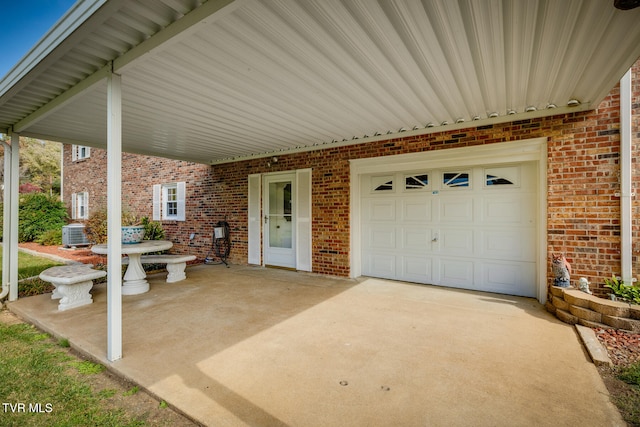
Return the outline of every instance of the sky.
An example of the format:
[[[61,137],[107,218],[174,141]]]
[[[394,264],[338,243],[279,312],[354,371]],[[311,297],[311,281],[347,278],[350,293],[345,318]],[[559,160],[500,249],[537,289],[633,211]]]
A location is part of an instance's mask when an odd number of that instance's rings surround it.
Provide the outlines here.
[[[72,6],[77,0],[0,0],[0,18],[2,23],[0,33],[0,78],[4,77],[24,56]]]

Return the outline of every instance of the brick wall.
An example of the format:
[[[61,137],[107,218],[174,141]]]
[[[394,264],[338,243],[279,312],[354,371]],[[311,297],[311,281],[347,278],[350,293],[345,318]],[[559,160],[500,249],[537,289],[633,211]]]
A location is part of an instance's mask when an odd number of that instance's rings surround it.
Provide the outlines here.
[[[146,216],[152,218],[153,185],[182,181],[186,181],[186,221],[161,221],[168,238],[173,241],[176,252],[190,252],[203,253],[202,258],[206,257],[206,251],[210,248],[213,225],[220,219],[214,216],[215,207],[212,202],[211,192],[213,188],[209,166],[195,163],[123,153],[122,162],[122,182],[123,206],[140,217]],[[106,150],[92,148],[89,158],[71,162],[71,146],[65,144],[63,157],[64,161],[64,201],[70,211],[72,193],[87,191],[89,195],[89,213],[106,208],[107,177],[106,172]],[[191,241],[189,237],[191,233],[196,233],[195,238]]]
[[[187,250],[203,259],[209,250],[213,223],[226,218],[231,226],[233,247],[230,259],[236,263],[247,263],[247,175],[252,174],[312,168],[312,202],[313,272],[347,277],[350,263],[349,160],[545,137],[548,141],[548,253],[563,252],[572,264],[574,277],[587,277],[600,295],[606,292],[602,287],[603,279],[614,273],[620,274],[620,219],[619,198],[614,194],[620,190],[619,169],[619,88],[615,87],[595,111],[581,112],[445,132],[368,143],[288,155],[278,155],[279,161],[269,166],[267,159],[256,159],[210,167],[196,164],[125,154],[123,162],[123,191],[139,213],[151,216],[151,186],[156,183],[186,181],[188,198],[187,221],[183,223],[169,222],[162,223],[179,250]],[[106,191],[105,180],[99,172],[104,170],[104,151],[92,150],[91,159],[71,165],[68,146],[65,150],[65,201],[74,192],[90,187],[91,202]],[[640,148],[640,62],[635,65],[633,76],[633,188],[637,194],[640,182],[637,160]],[[634,271],[637,272],[640,237],[640,207],[635,206],[633,215]],[[191,232],[197,233],[195,241],[190,244],[187,238]]]

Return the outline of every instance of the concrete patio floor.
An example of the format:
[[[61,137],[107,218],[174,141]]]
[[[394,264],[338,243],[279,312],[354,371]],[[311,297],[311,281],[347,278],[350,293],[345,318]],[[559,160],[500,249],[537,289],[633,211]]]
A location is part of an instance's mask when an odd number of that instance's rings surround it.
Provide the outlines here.
[[[457,290],[376,279],[348,280],[287,271],[240,266],[199,265],[187,269],[188,280],[167,285],[162,274],[149,277],[151,289],[147,294],[123,297],[123,358],[115,362],[106,361],[107,331],[106,285],[93,286],[94,304],[63,312],[57,311],[57,301],[46,295],[24,298],[9,304],[10,311],[54,335],[67,338],[73,347],[88,354],[122,376],[143,387],[199,423],[214,426],[504,426],[625,426],[597,371],[584,350],[573,327],[559,321],[534,299]]]

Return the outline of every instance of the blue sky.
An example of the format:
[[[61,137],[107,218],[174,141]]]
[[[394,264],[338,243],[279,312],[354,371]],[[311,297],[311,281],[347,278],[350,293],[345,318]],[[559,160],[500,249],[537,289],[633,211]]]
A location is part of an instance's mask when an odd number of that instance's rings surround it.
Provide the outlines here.
[[[0,32],[0,79],[6,75],[13,66],[17,64],[20,60],[74,4],[77,0],[0,0],[0,15],[2,19],[2,28]]]

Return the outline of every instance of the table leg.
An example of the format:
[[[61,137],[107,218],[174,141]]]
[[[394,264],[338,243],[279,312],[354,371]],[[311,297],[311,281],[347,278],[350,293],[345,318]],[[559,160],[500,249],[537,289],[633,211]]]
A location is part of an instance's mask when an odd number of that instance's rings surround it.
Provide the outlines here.
[[[144,293],[149,291],[149,284],[146,279],[146,275],[141,262],[141,254],[129,254],[129,264],[125,273],[122,289],[122,295],[134,295]]]

